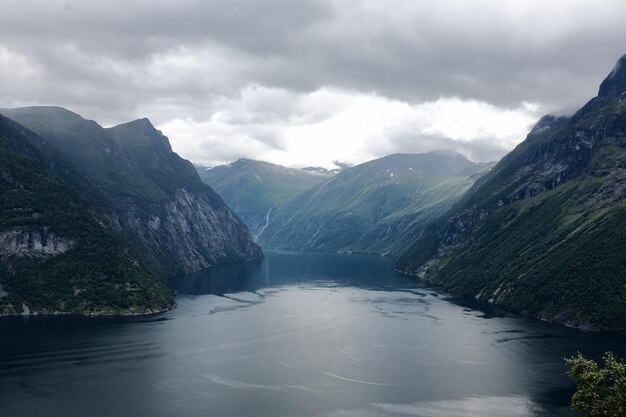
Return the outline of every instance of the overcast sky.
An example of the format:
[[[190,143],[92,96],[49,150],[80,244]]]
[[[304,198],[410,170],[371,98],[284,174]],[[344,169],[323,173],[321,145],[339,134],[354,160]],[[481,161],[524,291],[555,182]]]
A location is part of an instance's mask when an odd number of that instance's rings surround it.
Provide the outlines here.
[[[321,165],[332,168],[334,159],[354,164],[395,152],[420,152],[438,149],[455,150],[476,161],[497,160],[524,138],[530,126],[544,113],[570,114],[596,94],[599,84],[626,49],[626,1],[525,1],[293,0],[114,0],[104,1],[0,0],[0,106],[60,105],[107,126],[146,116],[171,139],[174,150],[193,162],[212,166],[244,157],[293,166]]]

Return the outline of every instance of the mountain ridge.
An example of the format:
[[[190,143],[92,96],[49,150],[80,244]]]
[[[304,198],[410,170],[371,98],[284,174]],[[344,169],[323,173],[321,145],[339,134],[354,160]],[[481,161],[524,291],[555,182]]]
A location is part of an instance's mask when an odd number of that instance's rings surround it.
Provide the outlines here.
[[[623,56],[619,61],[617,75],[612,72],[602,84],[599,94],[569,118],[544,117],[520,144],[472,187],[454,208],[440,220],[425,230],[412,247],[400,259],[397,266],[400,271],[419,275],[453,292],[492,302],[510,310],[577,327],[626,332],[626,261],[619,253],[626,236],[626,105],[621,98],[626,88],[620,67],[624,60]]]
[[[241,158],[231,163],[211,168],[195,167],[204,182],[214,188],[226,202],[242,219],[249,227],[253,235],[258,235],[265,227],[268,214],[280,201],[286,200],[330,177],[330,174],[311,172],[295,168],[289,168],[263,161]]]
[[[475,180],[473,176],[489,166],[473,163],[457,153],[435,152],[422,154],[393,154],[348,168],[324,182],[278,205],[259,241],[263,247],[278,249],[311,250],[367,253],[396,256],[400,254],[427,221],[443,213]]]
[[[30,107],[15,109],[2,109],[0,112],[25,125],[44,139],[46,152],[59,154],[87,179],[90,187],[81,187],[87,192],[91,189],[103,196],[106,203],[102,208],[105,220],[110,227],[127,238],[147,256],[152,268],[160,275],[169,276],[188,272],[222,263],[252,260],[262,257],[262,251],[253,242],[244,224],[209,186],[202,183],[192,164],[173,152],[167,138],[146,119],[140,119],[107,129],[68,110],[57,107]],[[71,176],[66,176],[67,181],[75,181]]]
[[[144,260],[127,241],[103,225],[97,209],[81,196],[79,191],[54,172],[55,159],[42,154],[38,148],[45,141],[17,123],[0,115],[0,288],[0,315],[52,313],[107,314],[145,314],[171,309],[174,305],[171,292],[165,285],[165,281],[153,275]]]

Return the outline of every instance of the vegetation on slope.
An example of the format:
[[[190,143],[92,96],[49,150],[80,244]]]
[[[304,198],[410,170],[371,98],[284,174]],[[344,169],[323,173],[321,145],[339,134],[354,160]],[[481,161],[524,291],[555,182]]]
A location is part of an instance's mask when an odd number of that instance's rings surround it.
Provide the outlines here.
[[[258,235],[266,225],[268,214],[278,203],[286,201],[298,194],[309,189],[331,177],[331,174],[285,167],[265,162],[244,159],[240,159],[230,164],[219,166],[210,169],[199,167],[197,169],[202,181],[211,186],[242,219],[249,227],[253,235]]]
[[[626,332],[626,200],[626,106],[623,101],[626,85],[618,86],[622,93],[599,94],[570,119],[545,117],[533,130],[528,138],[479,181],[450,213],[427,229],[397,264],[400,270],[421,275],[455,292],[493,302],[511,310],[575,326],[618,332]]]
[[[400,154],[392,155],[346,169],[332,178],[300,194],[278,206],[271,216],[269,224],[259,238],[259,242],[266,248],[372,253],[388,255],[399,255],[412,242],[425,224],[443,214],[472,184],[490,166],[486,164],[475,164],[458,154],[442,152],[423,154]]]
[[[146,118],[107,129],[65,109],[57,107],[27,107],[0,111],[32,130],[45,139],[45,145],[40,148],[45,154],[56,153],[88,181],[78,184],[74,175],[62,175],[84,195],[93,194],[94,189],[104,200],[96,205],[104,222],[130,240],[157,274],[168,276],[189,272],[221,263],[244,261],[262,257],[262,252],[253,242],[245,226],[212,189],[201,181],[193,166],[173,152],[166,137],[156,130]]]
[[[74,243],[69,250],[55,255],[39,256],[33,253],[16,254],[4,247],[1,253],[0,280],[3,290],[0,299],[0,314],[20,313],[26,307],[32,312],[73,312],[87,314],[145,313],[170,308],[173,304],[172,295],[163,282],[152,275],[129,244],[101,225],[94,209],[76,190],[48,168],[50,162],[32,144],[42,140],[17,124],[0,115],[0,233],[11,231],[59,236]]]

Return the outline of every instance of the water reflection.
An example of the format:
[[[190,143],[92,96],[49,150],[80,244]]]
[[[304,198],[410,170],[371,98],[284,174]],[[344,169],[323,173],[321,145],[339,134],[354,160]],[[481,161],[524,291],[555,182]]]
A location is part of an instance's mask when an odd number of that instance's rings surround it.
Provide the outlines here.
[[[112,416],[366,416],[570,416],[567,405],[574,385],[564,374],[563,358],[579,351],[598,358],[604,350],[613,350],[626,357],[624,338],[585,333],[509,314],[484,304],[434,291],[423,283],[393,272],[390,259],[366,256],[301,253],[268,253],[266,259],[254,264],[225,266],[177,278],[170,283],[178,292],[178,308],[160,316],[140,318],[83,318],[69,317],[0,319],[0,407],[3,416]]]
[[[170,285],[180,293],[193,295],[208,294],[218,295],[276,287],[287,285],[315,283],[317,287],[354,287],[373,290],[397,290],[410,283],[407,277],[393,271],[393,259],[364,255],[343,255],[311,252],[307,253],[282,251],[276,252],[268,251],[264,260],[250,263],[229,265],[203,270],[170,280]]]

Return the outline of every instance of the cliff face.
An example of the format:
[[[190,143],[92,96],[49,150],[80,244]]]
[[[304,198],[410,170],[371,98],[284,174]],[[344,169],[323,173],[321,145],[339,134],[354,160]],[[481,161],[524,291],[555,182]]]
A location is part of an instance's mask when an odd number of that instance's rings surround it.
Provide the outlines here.
[[[170,263],[169,270],[174,266],[173,272],[189,272],[220,264],[258,259],[263,256],[260,250],[250,237],[245,226],[237,216],[223,204],[218,205],[204,194],[191,192],[182,188],[176,191],[173,198],[156,207],[147,208],[142,205],[124,202],[123,209],[116,210],[116,220],[121,230],[128,232],[143,247],[147,247],[157,260],[163,259]]]
[[[80,174],[57,162],[54,155],[50,158],[39,152],[38,147],[45,145],[45,141],[14,122],[0,116],[0,314],[69,313],[94,314],[138,314],[165,310],[173,306],[172,294],[163,280],[153,275],[143,259],[127,241],[103,225],[103,220],[98,211],[77,189],[67,182],[50,167],[63,168],[65,174],[70,175],[81,185]]]
[[[63,177],[87,193],[94,194],[103,223],[127,237],[146,258],[152,269],[163,275],[175,275],[222,263],[246,261],[262,257],[262,251],[252,240],[245,225],[207,185],[203,184],[193,166],[172,151],[168,139],[153,127],[146,118],[107,129],[64,109],[47,107],[26,108],[0,111],[33,130],[46,141],[40,147],[45,152],[56,152],[87,180],[88,184],[76,184],[72,175]]]
[[[153,195],[142,195],[131,199],[109,192],[121,228],[137,238],[154,256],[161,265],[165,262],[169,273],[189,272],[219,264],[253,260],[263,257],[261,250],[253,241],[246,226],[240,219],[209,186],[203,183],[193,165],[173,152],[167,138],[146,119],[142,119],[105,130],[119,148],[128,154],[144,177],[146,182],[154,186]]]
[[[76,245],[76,241],[61,237],[51,231],[49,227],[43,226],[38,227],[28,226],[22,226],[20,227],[13,227],[0,232],[0,258],[5,258],[13,256],[22,257],[42,257],[59,255],[66,252],[71,249]]]
[[[426,230],[398,263],[399,270],[423,276],[453,291],[495,303],[515,311],[575,326],[622,332],[626,332],[626,256],[623,248],[626,243],[626,99],[626,57],[623,57],[601,86],[599,94],[570,118],[546,117],[539,122],[524,141],[473,186],[460,202],[446,216]]]

